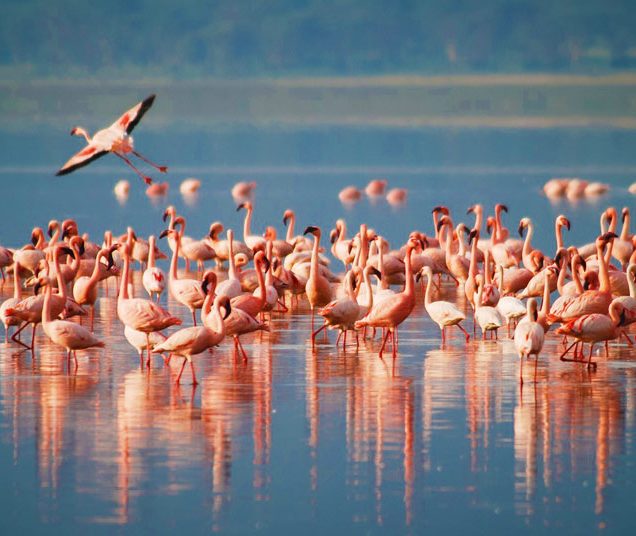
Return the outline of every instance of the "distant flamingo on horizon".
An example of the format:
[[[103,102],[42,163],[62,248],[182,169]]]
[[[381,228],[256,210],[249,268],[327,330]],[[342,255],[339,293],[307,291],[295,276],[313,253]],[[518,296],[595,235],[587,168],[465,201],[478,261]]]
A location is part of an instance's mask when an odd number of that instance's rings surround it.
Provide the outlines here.
[[[97,131],[92,138],[84,128],[78,126],[71,129],[71,135],[83,136],[86,140],[88,145],[69,159],[55,175],[59,176],[68,174],[77,169],[87,165],[91,162],[110,152],[121,159],[138,174],[146,184],[152,184],[152,179],[141,172],[125,155],[130,153],[152,166],[162,173],[167,173],[167,167],[158,165],[150,161],[138,152],[134,150],[133,139],[130,134],[146,112],[151,108],[156,96],[153,94],[148,97],[126,112],[107,128]]]

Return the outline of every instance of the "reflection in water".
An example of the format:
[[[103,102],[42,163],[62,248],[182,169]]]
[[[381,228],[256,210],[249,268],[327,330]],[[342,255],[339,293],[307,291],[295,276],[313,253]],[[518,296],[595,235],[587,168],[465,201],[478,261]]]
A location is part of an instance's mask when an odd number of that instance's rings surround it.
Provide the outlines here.
[[[71,521],[114,524],[154,523],[143,516],[149,500],[186,498],[192,514],[215,531],[256,526],[269,518],[269,529],[319,518],[337,501],[341,506],[333,520],[350,526],[406,528],[435,524],[435,510],[451,515],[456,508],[508,513],[540,525],[556,525],[563,512],[549,504],[567,504],[575,518],[582,512],[603,521],[610,499],[617,502],[633,480],[629,475],[616,482],[616,476],[624,467],[623,457],[630,454],[635,423],[633,358],[626,347],[613,347],[596,372],[564,365],[554,359],[557,343],[550,339],[538,365],[538,383],[517,384],[518,364],[510,341],[463,343],[457,338],[440,350],[437,330],[423,316],[421,302],[402,330],[400,359],[377,359],[378,340],[363,340],[358,351],[351,347],[345,352],[322,339],[314,352],[307,343],[308,321],[306,314],[272,315],[272,333],[261,332],[245,340],[249,361],[236,360],[229,344],[197,357],[202,385],[173,387],[176,363],[167,366],[157,357],[150,369],[140,369],[137,355],[121,336],[112,289],[109,297],[100,298],[96,329],[109,343],[107,351],[81,353],[78,370],[67,370],[63,353],[39,337],[36,359],[10,345],[0,349],[0,445],[10,445],[12,454],[0,462],[29,491],[38,513],[36,523],[62,525]],[[69,512],[69,504],[81,499],[91,505],[83,512]],[[589,481],[594,496],[589,499],[583,484]]]

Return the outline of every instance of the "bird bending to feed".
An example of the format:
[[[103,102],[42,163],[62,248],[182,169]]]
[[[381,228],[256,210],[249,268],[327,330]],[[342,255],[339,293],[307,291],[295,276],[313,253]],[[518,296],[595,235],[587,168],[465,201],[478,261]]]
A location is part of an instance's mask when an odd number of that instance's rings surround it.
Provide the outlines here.
[[[149,164],[162,173],[167,173],[167,167],[155,164],[146,158],[134,149],[133,140],[131,133],[143,116],[151,107],[155,99],[154,93],[126,112],[107,128],[97,131],[91,138],[85,129],[81,127],[74,127],[71,131],[71,135],[83,136],[86,140],[88,145],[69,159],[59,170],[56,174],[58,176],[70,173],[77,169],[87,165],[91,162],[108,153],[112,153],[121,159],[139,175],[146,184],[152,184],[152,179],[139,170],[126,155],[131,154]]]

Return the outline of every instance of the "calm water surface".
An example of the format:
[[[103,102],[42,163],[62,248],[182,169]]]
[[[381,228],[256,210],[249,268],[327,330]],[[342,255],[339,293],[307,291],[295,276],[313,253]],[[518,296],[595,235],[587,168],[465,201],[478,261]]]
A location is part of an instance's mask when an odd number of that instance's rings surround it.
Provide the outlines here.
[[[377,358],[378,340],[342,351],[323,339],[314,353],[308,345],[309,319],[305,301],[293,313],[273,315],[270,332],[247,339],[248,363],[235,360],[228,343],[195,359],[201,384],[193,389],[187,374],[181,388],[172,385],[178,362],[167,368],[158,358],[149,370],[141,370],[136,354],[123,337],[112,286],[99,300],[95,332],[109,344],[105,350],[81,353],[77,372],[67,370],[62,351],[39,337],[36,358],[12,345],[0,347],[0,526],[4,534],[16,531],[66,533],[80,526],[99,533],[164,533],[178,528],[191,533],[301,530],[311,533],[420,533],[428,531],[499,533],[521,532],[624,533],[634,527],[635,486],[636,358],[628,346],[611,345],[608,357],[600,350],[596,372],[556,360],[559,344],[553,334],[548,340],[537,369],[537,381],[518,385],[518,363],[511,340],[463,343],[458,337],[441,349],[438,330],[425,314],[420,295],[415,313],[401,328],[398,360]],[[364,220],[397,245],[415,228],[432,233],[430,208],[447,203],[459,220],[470,203],[506,202],[511,210],[505,220],[513,231],[522,215],[537,220],[536,245],[553,251],[552,217],[563,211],[574,223],[566,239],[576,244],[590,241],[597,232],[599,212],[609,204],[635,206],[625,187],[636,178],[636,133],[628,131],[500,131],[307,129],[210,132],[138,132],[138,149],[171,165],[169,197],[149,202],[139,181],[110,156],[66,178],[51,175],[79,145],[63,128],[0,134],[0,176],[3,182],[1,244],[16,247],[28,241],[32,226],[72,216],[97,240],[107,227],[119,234],[130,222],[141,235],[162,231],[161,213],[169,202],[188,217],[188,234],[202,236],[214,219],[240,230],[243,213],[237,213],[228,189],[239,178],[258,181],[254,230],[273,223],[282,234],[282,211],[296,208],[301,229],[312,223],[329,229],[337,217],[345,217],[352,230]],[[613,184],[610,195],[591,201],[551,204],[538,192],[546,178],[576,175]],[[350,208],[338,204],[337,193],[346,184],[362,185],[378,175],[410,190],[408,205],[398,209],[365,200]],[[177,190],[180,179],[193,175],[204,180],[196,199],[183,199]],[[130,179],[133,191],[125,204],[112,196],[113,183],[122,176]],[[454,286],[444,286],[441,297],[466,305]],[[181,306],[168,300],[170,310],[183,313]],[[2,299],[11,295],[10,285],[3,286]]]

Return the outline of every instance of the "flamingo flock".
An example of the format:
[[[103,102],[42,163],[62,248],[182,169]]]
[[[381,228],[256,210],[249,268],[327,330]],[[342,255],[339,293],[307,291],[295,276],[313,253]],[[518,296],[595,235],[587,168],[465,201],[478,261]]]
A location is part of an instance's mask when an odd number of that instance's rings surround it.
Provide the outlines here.
[[[517,239],[504,224],[505,205],[495,205],[490,216],[480,203],[467,208],[466,216],[473,221],[459,222],[446,206],[433,207],[431,233],[413,229],[401,244],[389,244],[388,239],[364,224],[349,237],[345,220],[335,221],[333,230],[307,224],[302,234],[295,234],[296,216],[290,208],[281,215],[287,233],[279,239],[273,223],[263,233],[251,228],[255,206],[251,199],[242,198],[236,209],[245,213],[241,239],[221,222],[212,222],[208,234],[200,239],[185,234],[186,219],[171,205],[157,222],[157,234],[142,239],[130,226],[121,234],[106,230],[101,244],[91,242],[73,219],[49,222],[45,229],[34,227],[27,243],[15,248],[2,248],[3,270],[10,272],[14,295],[0,305],[0,317],[5,327],[5,344],[16,344],[36,355],[36,331],[39,324],[51,343],[65,349],[69,370],[72,357],[78,367],[77,352],[105,346],[93,333],[99,297],[116,287],[117,312],[123,335],[138,354],[141,368],[151,365],[153,354],[161,354],[168,365],[173,356],[184,359],[175,381],[179,384],[186,364],[190,364],[193,385],[197,383],[194,358],[231,339],[236,360],[248,361],[243,336],[273,329],[273,315],[308,315],[307,343],[314,349],[325,342],[318,335],[336,330],[344,352],[353,351],[346,340],[376,348],[379,358],[399,359],[399,332],[407,318],[424,314],[439,327],[441,344],[472,345],[471,336],[497,345],[512,340],[520,360],[519,377],[523,383],[523,362],[534,358],[535,379],[539,356],[548,337],[555,337],[563,346],[556,358],[593,369],[598,365],[594,347],[614,341],[631,345],[630,325],[636,323],[636,237],[630,233],[630,210],[610,207],[601,213],[599,233],[591,243],[577,246],[568,243],[571,221],[563,214],[554,218],[554,249],[542,251],[532,243],[536,223],[526,216],[519,219]],[[147,297],[134,296],[131,275],[138,264]],[[158,266],[164,244],[171,250],[168,273]],[[366,188],[372,193],[385,190],[384,180]],[[440,299],[454,292],[457,299]],[[166,307],[165,294],[170,295],[170,308]],[[256,184],[244,184],[251,193]],[[333,268],[329,252],[338,263]],[[24,333],[31,326],[30,340]]]

